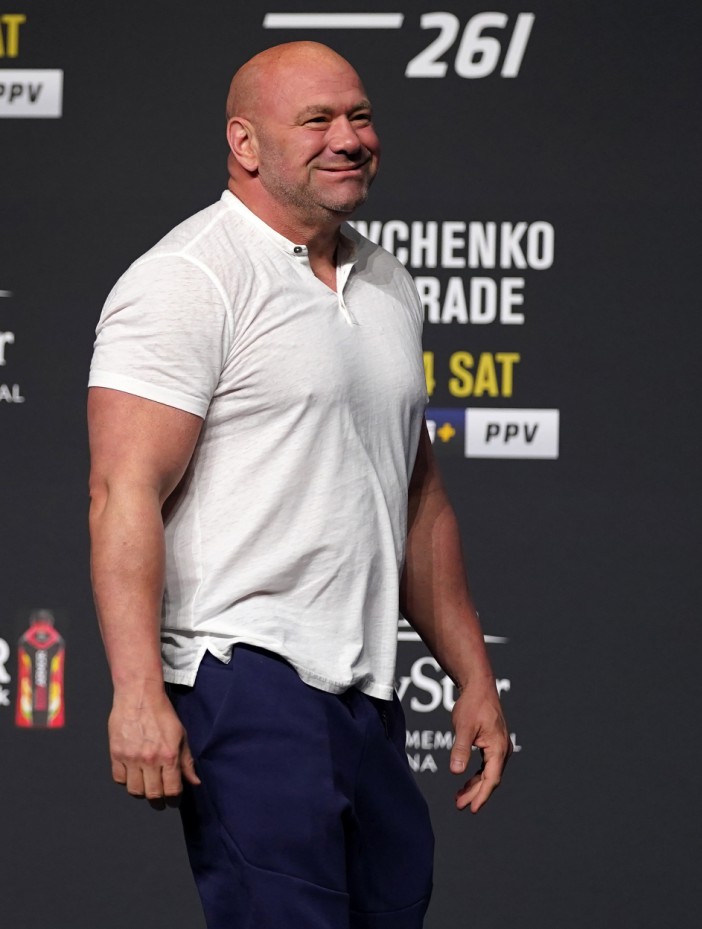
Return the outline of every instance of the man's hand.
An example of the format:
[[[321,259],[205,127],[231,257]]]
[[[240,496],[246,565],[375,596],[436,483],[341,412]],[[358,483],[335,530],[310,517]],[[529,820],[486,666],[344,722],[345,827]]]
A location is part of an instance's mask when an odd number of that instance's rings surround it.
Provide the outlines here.
[[[464,774],[468,768],[473,744],[480,750],[483,764],[456,795],[456,804],[459,811],[469,806],[473,813],[478,812],[499,784],[512,747],[500,703],[478,616],[469,591],[463,561],[458,522],[445,492],[425,423],[409,487],[407,548],[400,590],[400,611],[416,630],[440,665],[453,681],[462,685],[452,716],[455,739],[449,767],[454,774]]]
[[[493,680],[471,683],[463,689],[453,709],[452,720],[455,733],[455,739],[450,759],[450,769],[452,773],[463,774],[469,766],[473,744],[481,751],[482,766],[457,793],[455,806],[460,810],[470,807],[472,813],[477,813],[500,783],[503,771],[512,751],[512,745]]]
[[[108,724],[113,781],[125,785],[129,794],[135,797],[145,797],[153,808],[162,810],[168,805],[175,805],[181,792],[183,779],[194,785],[200,784],[183,727],[166,695],[162,692],[147,698],[136,699],[115,697]]]

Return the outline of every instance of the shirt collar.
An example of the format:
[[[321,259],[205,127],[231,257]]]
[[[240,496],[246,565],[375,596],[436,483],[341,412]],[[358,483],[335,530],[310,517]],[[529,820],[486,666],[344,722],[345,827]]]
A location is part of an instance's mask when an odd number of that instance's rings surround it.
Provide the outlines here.
[[[308,253],[307,246],[292,242],[267,224],[228,189],[222,192],[221,200],[232,210],[249,221],[284,251],[294,258],[306,257]],[[351,228],[345,225],[344,230],[340,235],[339,247],[337,251],[337,266],[339,267],[349,264],[353,265],[357,257],[357,243],[348,233]]]

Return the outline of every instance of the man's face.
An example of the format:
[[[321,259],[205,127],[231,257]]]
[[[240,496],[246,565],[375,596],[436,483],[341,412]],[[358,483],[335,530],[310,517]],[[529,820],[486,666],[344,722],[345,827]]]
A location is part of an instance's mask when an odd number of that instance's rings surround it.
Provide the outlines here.
[[[309,222],[327,218],[330,213],[349,213],[364,202],[378,167],[380,145],[372,124],[371,107],[359,78],[346,62],[333,60],[279,70],[275,81],[254,120],[258,152],[258,175],[261,184],[278,204]]]

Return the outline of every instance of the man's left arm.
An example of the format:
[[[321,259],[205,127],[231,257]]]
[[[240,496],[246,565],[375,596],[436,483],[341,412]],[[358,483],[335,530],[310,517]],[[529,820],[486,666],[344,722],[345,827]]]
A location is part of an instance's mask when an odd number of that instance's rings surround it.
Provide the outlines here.
[[[408,525],[406,559],[400,590],[400,607],[403,616],[412,624],[441,666],[456,684],[459,694],[452,715],[455,738],[450,761],[451,772],[461,774],[467,770],[473,744],[482,752],[483,764],[458,793],[456,799],[458,809],[470,808],[476,814],[499,784],[512,748],[478,618],[467,583],[457,520],[444,488],[433,453],[427,430],[424,424],[409,489]]]

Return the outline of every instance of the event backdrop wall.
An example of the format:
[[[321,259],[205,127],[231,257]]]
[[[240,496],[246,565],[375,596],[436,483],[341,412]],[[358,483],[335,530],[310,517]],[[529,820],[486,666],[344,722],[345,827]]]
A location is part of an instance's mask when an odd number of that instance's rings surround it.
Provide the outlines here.
[[[384,147],[382,172],[356,225],[397,254],[414,276],[426,310],[425,358],[434,444],[459,515],[469,567],[515,748],[503,788],[476,819],[452,809],[456,783],[447,772],[453,688],[406,624],[399,628],[398,686],[408,718],[407,754],[432,808],[438,839],[436,894],[426,925],[505,929],[692,926],[698,917],[700,829],[696,784],[700,752],[692,715],[701,698],[695,648],[699,643],[697,530],[699,423],[694,417],[692,374],[701,327],[694,241],[698,227],[700,138],[697,75],[700,6],[691,0],[674,4],[500,0],[496,6],[407,0],[353,13],[345,2],[300,3],[54,2],[19,2],[0,6],[0,562],[3,571],[0,610],[0,921],[18,929],[116,929],[125,925],[194,929],[202,924],[174,812],[156,814],[111,784],[104,736],[110,686],[92,609],[87,567],[85,387],[94,327],[108,289],[126,266],[178,221],[215,200],[225,184],[224,97],[233,69],[264,46],[307,36],[329,43],[356,63],[374,100]],[[22,675],[27,653],[39,646],[35,706]],[[62,641],[49,642],[51,617]]]

